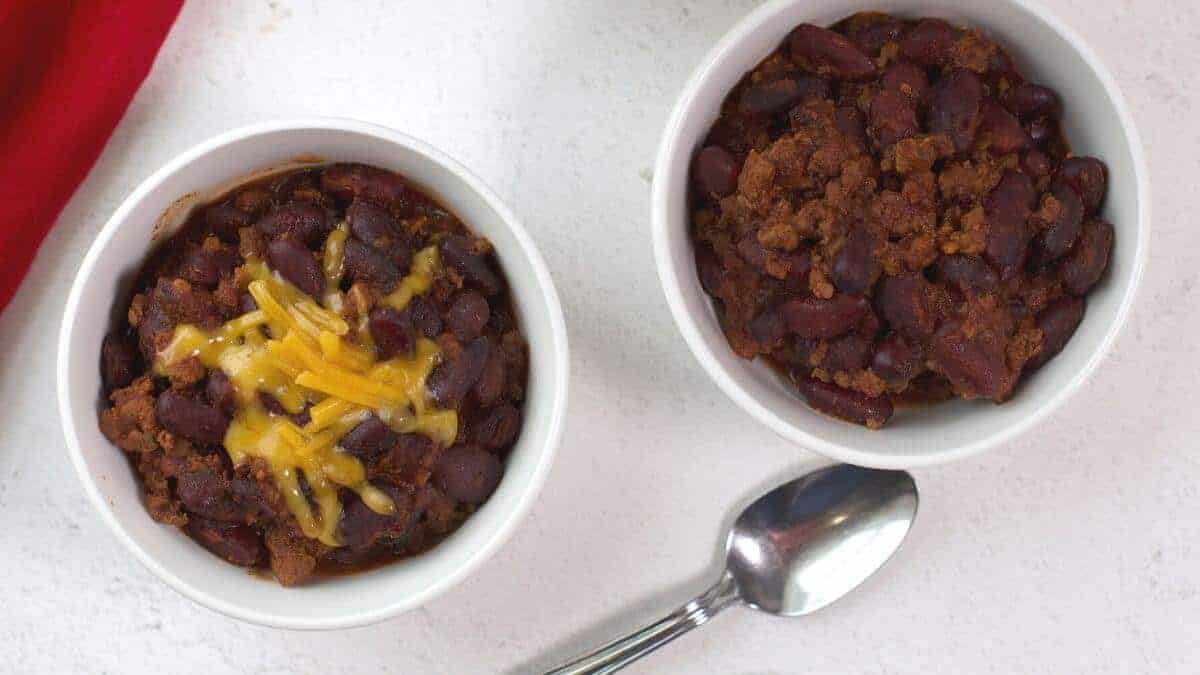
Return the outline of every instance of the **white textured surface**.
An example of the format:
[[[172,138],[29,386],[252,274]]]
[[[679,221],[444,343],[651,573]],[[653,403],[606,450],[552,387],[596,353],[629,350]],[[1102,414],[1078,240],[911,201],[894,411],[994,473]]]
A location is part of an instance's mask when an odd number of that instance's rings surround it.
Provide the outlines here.
[[[688,354],[668,316],[653,267],[647,226],[649,169],[667,111],[693,64],[754,2],[640,0],[371,2],[193,2],[186,7],[150,76],[93,172],[64,212],[15,301],[0,319],[0,520],[6,537],[0,555],[0,670],[115,672],[525,672],[651,617],[701,590],[712,567],[720,525],[730,504],[812,461],[729,405]],[[346,115],[389,125],[431,141],[475,170],[524,218],[557,278],[573,342],[572,400],[564,444],[542,497],[513,540],[477,573],[428,607],[373,627],[326,634],[287,633],[233,622],[182,599],[135,564],[92,512],[69,466],[54,410],[53,351],[62,301],[85,247],[122,198],[151,171],[198,140],[248,121],[306,114]],[[804,620],[779,620],[736,609],[642,663],[632,672],[711,673],[910,672],[1190,672],[1200,657],[1200,419],[1193,410],[1200,392],[1196,334],[1200,331],[1200,239],[1192,209],[1200,177],[1197,84],[1200,11],[1194,3],[1174,0],[1155,9],[1125,0],[1057,0],[1050,7],[1076,27],[1107,61],[1131,102],[1150,157],[1156,202],[1152,258],[1132,320],[1103,369],[1067,406],[1032,434],[976,460],[916,473],[925,501],[911,541],[881,576],[840,604]]]

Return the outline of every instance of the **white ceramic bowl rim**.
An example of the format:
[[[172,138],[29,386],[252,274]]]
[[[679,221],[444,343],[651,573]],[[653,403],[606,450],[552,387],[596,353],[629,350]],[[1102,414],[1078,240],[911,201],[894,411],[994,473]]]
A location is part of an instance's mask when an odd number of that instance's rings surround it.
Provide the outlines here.
[[[111,530],[139,562],[181,594],[224,615],[263,625],[300,630],[323,630],[358,626],[374,623],[420,605],[445,592],[478,567],[508,539],[534,503],[552,465],[562,433],[566,410],[569,368],[567,333],[557,292],[546,264],[517,217],[491,189],[460,163],[424,141],[385,127],[347,118],[311,117],[264,122],[235,128],[193,146],[150,175],[121,204],[97,236],[85,256],[67,299],[59,340],[57,378],[59,409],[70,456],[86,494]],[[348,132],[381,138],[419,154],[453,174],[493,209],[517,241],[543,295],[550,331],[549,352],[539,352],[537,358],[548,360],[546,371],[555,377],[547,385],[554,393],[546,427],[545,440],[529,481],[514,506],[481,545],[451,571],[432,582],[421,591],[369,610],[327,618],[300,618],[265,612],[221,599],[179,577],[171,569],[133,540],[110,506],[90,472],[81,449],[69,395],[68,352],[82,293],[103,252],[131,211],[162,182],[186,166],[217,149],[251,137],[274,132],[322,129]],[[213,565],[226,565],[214,556]]]
[[[1113,76],[1079,34],[1037,2],[1030,0],[1006,0],[1010,5],[1051,29],[1080,55],[1100,81],[1127,138],[1135,176],[1138,217],[1136,248],[1130,282],[1126,285],[1118,312],[1082,368],[1078,369],[1039,410],[1000,431],[951,448],[915,455],[892,455],[868,451],[830,441],[789,422],[754,397],[718,359],[713,349],[729,349],[727,344],[712,345],[704,338],[681,293],[681,274],[695,275],[694,269],[681,271],[672,261],[672,224],[669,214],[671,201],[679,197],[670,188],[677,183],[675,172],[690,170],[690,164],[673,162],[681,150],[680,130],[691,113],[697,94],[717,68],[737,45],[772,21],[798,0],[775,0],[758,7],[724,35],[694,70],[679,96],[666,125],[656,159],[651,202],[652,237],[660,280],[675,322],[696,359],[727,396],[748,413],[786,439],[831,458],[860,465],[892,469],[928,466],[973,456],[1024,433],[1059,407],[1086,382],[1111,348],[1130,311],[1143,272],[1149,246],[1151,209],[1149,175],[1141,143],[1131,112]],[[1119,235],[1131,236],[1134,222]]]

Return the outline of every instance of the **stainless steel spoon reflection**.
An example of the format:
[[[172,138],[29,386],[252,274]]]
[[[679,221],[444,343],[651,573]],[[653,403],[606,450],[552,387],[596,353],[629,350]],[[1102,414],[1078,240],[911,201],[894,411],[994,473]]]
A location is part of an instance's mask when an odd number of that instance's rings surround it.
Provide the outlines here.
[[[761,496],[738,516],[726,541],[726,570],[712,588],[656,623],[621,638],[548,673],[557,674],[612,673],[709,620],[722,610],[738,601],[754,609],[781,616],[801,616],[825,607],[851,591],[882,567],[904,541],[918,510],[918,491],[908,472],[876,470],[846,465],[835,465],[798,478]]]

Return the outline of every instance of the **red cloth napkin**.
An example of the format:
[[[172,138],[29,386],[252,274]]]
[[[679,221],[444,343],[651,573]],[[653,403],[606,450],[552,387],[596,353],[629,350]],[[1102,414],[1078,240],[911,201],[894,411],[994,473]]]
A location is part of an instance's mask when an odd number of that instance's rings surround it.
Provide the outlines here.
[[[0,163],[0,311],[5,307],[16,291],[38,247],[68,199],[87,174],[146,74],[184,0],[0,0]]]

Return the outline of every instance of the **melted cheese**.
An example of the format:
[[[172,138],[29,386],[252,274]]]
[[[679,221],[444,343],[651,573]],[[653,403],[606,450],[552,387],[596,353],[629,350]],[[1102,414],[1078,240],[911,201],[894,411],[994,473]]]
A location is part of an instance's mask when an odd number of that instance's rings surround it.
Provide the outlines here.
[[[323,267],[327,290],[324,299],[325,306],[332,311],[339,313],[343,311],[344,303],[344,297],[338,287],[344,274],[344,253],[345,243],[349,235],[349,225],[343,220],[327,238],[324,246]]]
[[[415,296],[427,292],[432,285],[433,280],[440,267],[439,255],[436,247],[430,246],[420,251],[414,255],[409,274],[403,278],[394,291],[380,300],[382,304],[398,309],[403,309]]]
[[[343,249],[349,230],[343,222],[325,242],[324,272],[330,289],[321,306],[259,261],[251,260],[243,267],[251,279],[248,288],[259,308],[233,319],[211,332],[186,324],[177,327],[169,344],[156,356],[155,369],[161,375],[171,363],[194,355],[210,370],[220,370],[228,376],[237,394],[237,407],[223,443],[235,466],[256,457],[265,461],[304,535],[337,547],[337,527],[342,511],[336,492],[341,488],[354,490],[371,510],[389,514],[395,507],[388,495],[368,482],[361,461],[339,449],[338,440],[373,413],[398,432],[421,433],[446,446],[454,442],[458,426],[457,412],[433,408],[424,385],[441,356],[437,343],[421,337],[411,358],[378,359],[364,319],[352,328],[340,314],[347,300],[337,288],[343,274]],[[402,309],[414,296],[427,292],[441,266],[435,246],[417,253],[409,273],[382,303]],[[272,395],[289,414],[301,413],[310,403],[310,421],[302,427],[287,417],[271,414],[261,403],[259,392]],[[300,487],[301,474],[311,489],[311,502]]]

